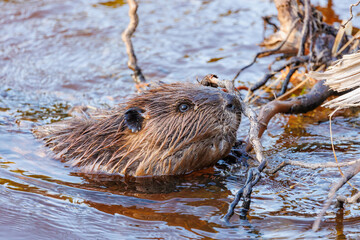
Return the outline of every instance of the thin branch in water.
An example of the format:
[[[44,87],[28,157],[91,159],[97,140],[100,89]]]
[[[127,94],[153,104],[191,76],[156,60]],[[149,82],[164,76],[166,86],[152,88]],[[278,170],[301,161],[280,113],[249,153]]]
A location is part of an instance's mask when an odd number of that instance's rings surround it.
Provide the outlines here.
[[[271,78],[276,74],[282,70],[286,68],[287,65],[286,64],[278,68],[272,72],[265,74],[265,76],[260,80],[253,85],[250,89],[252,92],[258,89],[267,83],[267,81]]]
[[[318,215],[312,227],[313,231],[317,231],[319,229],[321,220],[323,217],[326,211],[329,207],[330,206],[332,201],[335,197],[336,192],[347,182],[353,177],[360,172],[360,163],[357,163],[357,165],[351,168],[349,172],[348,172],[342,177],[338,183],[333,186],[329,192],[327,200],[322,209]]]
[[[247,175],[247,179],[243,187],[239,190],[235,196],[235,198],[231,204],[230,205],[226,214],[223,219],[224,219],[224,221],[228,223],[231,217],[234,213],[235,208],[241,199],[242,198],[243,198],[243,202],[240,217],[245,218],[248,211],[250,207],[251,199],[251,195],[253,187],[256,185],[261,178],[261,173],[265,168],[267,164],[267,160],[264,159],[257,168],[252,168],[248,171]]]
[[[350,7],[349,11],[350,13],[350,18],[343,24],[341,24],[341,27],[345,28],[346,25],[353,19],[353,15],[352,8],[359,5],[360,3],[360,1],[359,1],[355,4],[351,4]]]
[[[136,84],[142,83],[146,82],[145,77],[144,77],[140,68],[137,64],[137,60],[131,39],[132,36],[135,31],[138,24],[139,20],[137,13],[138,3],[134,0],[128,0],[130,21],[128,26],[122,34],[122,39],[124,42],[126,46],[126,50],[129,58],[128,62],[128,66],[134,73],[132,77]]]
[[[253,91],[251,95],[246,98],[245,102],[252,104],[253,103],[258,99],[262,97],[264,94],[269,92],[272,91],[272,87],[278,85],[281,79],[281,76],[278,76],[277,78],[264,88],[263,87],[262,92],[259,92],[255,97],[255,93]]]
[[[360,159],[352,161],[341,163],[325,162],[327,163],[308,163],[300,161],[286,160],[281,163],[276,167],[273,169],[268,171],[269,174],[274,174],[281,170],[282,169],[287,166],[297,166],[314,170],[320,168],[335,168],[351,166],[355,165],[360,163]]]
[[[349,203],[353,203],[358,202],[358,201],[360,198],[360,192],[358,192],[358,193],[353,196],[354,197],[349,198],[347,202]]]
[[[338,163],[338,161],[336,153],[334,144],[333,140],[332,127],[332,118],[335,113],[341,108],[339,107],[333,111],[329,116],[329,125],[330,137],[331,145],[334,157],[336,163]],[[344,177],[344,173],[342,171],[340,167],[338,167],[340,173],[342,177]]]
[[[279,30],[279,28],[276,24],[271,21],[271,16],[266,16],[262,17],[262,18],[265,24],[265,28],[266,28],[266,24],[271,25],[269,26],[273,26],[274,30],[277,31]]]
[[[331,145],[335,161],[337,162],[335,163],[339,163],[338,160],[335,150],[334,142],[333,142],[332,125],[332,118],[335,113],[340,109],[342,108],[340,107],[336,108],[329,116],[329,127],[330,135]],[[338,167],[340,173],[343,178],[344,176],[344,174],[340,167]],[[348,183],[352,188],[356,189],[358,188],[355,188],[349,181]]]
[[[267,162],[263,161],[257,168],[252,168],[248,171],[247,178],[247,179],[243,187],[239,190],[235,196],[235,198],[231,204],[230,205],[228,211],[224,217],[224,221],[228,223],[230,218],[234,213],[235,208],[241,199],[242,197],[244,200],[242,206],[240,217],[245,218],[248,211],[250,207],[251,199],[252,188],[257,184],[261,177],[261,173],[266,166]]]

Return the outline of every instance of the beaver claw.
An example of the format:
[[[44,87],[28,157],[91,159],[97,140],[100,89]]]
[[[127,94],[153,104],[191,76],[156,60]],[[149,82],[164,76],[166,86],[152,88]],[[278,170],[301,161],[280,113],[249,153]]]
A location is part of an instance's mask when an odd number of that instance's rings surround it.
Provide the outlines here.
[[[247,159],[251,158],[245,149],[246,145],[245,142],[241,141],[242,140],[237,140],[235,143],[228,156],[224,159],[225,161],[234,163],[237,162],[241,163],[241,165],[245,167],[249,167],[249,164],[247,163]]]

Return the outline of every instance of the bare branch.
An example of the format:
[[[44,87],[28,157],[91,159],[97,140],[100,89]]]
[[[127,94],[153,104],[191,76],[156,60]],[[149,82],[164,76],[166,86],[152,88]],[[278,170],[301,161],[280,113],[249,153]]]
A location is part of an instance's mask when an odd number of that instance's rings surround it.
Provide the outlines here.
[[[291,78],[296,71],[298,70],[298,66],[295,65],[294,67],[289,70],[289,72],[285,78],[285,79],[282,84],[282,86],[280,91],[276,96],[278,97],[284,94],[285,94],[286,91]]]
[[[257,120],[257,116],[255,112],[246,104],[243,102],[241,102],[244,115],[249,118],[250,122],[249,141],[253,147],[254,150],[256,155],[256,160],[260,163],[261,163],[266,160],[265,159],[263,155],[263,149],[262,145],[258,136],[258,133],[260,128]]]
[[[324,79],[316,83],[309,93],[300,96],[287,101],[283,101],[275,100],[268,103],[262,107],[258,118],[258,122],[261,123],[260,128],[258,132],[258,137],[260,138],[266,129],[269,122],[274,115],[278,113],[286,113],[291,114],[308,112],[314,109],[320,105],[330,96],[334,94],[334,91],[330,90],[328,86],[324,85]],[[245,150],[249,151],[252,149],[252,145],[248,144]]]
[[[305,44],[308,37],[309,30],[310,20],[311,9],[310,0],[306,0],[304,1],[305,15],[304,20],[303,27],[301,35],[302,37],[298,51],[297,57],[303,56],[305,53]]]
[[[137,13],[138,3],[134,0],[128,0],[129,8],[129,13],[130,21],[128,26],[122,34],[122,39],[124,42],[126,46],[126,50],[129,58],[128,62],[128,66],[134,73],[132,76],[134,81],[138,84],[146,81],[139,66],[137,64],[137,60],[132,43],[131,38],[137,27],[139,20]]]
[[[324,215],[326,211],[329,207],[330,206],[332,201],[335,197],[336,192],[348,181],[358,173],[360,172],[360,163],[356,163],[358,164],[354,167],[342,177],[339,182],[334,185],[331,189],[328,195],[328,198],[321,211],[318,215],[317,218],[314,223],[312,229],[316,232],[319,228],[321,220]]]
[[[341,27],[345,28],[345,27],[353,18],[352,8],[359,5],[360,3],[360,1],[359,1],[355,4],[350,5],[350,9],[349,10],[350,14],[350,18],[343,24],[341,24]]]
[[[295,56],[293,57],[283,65],[279,67],[275,70],[272,72],[266,74],[261,80],[257,82],[251,87],[251,91],[254,91],[258,89],[264,85],[267,81],[277,73],[284,69],[288,66],[295,65],[299,65],[302,63],[309,61],[310,58],[307,56],[295,57]]]

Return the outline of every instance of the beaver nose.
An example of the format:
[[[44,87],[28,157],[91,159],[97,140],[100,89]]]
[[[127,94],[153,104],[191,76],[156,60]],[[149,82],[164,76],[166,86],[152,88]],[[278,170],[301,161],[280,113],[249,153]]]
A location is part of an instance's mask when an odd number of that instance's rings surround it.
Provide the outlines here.
[[[231,94],[226,94],[224,98],[225,98],[225,109],[229,110],[227,111],[235,112],[240,110],[240,105],[239,101],[237,97]]]

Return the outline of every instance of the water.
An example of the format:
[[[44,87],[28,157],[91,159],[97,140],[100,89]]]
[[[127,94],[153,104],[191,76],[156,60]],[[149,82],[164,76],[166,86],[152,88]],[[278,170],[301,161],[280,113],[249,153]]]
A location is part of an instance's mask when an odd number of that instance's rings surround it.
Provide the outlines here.
[[[146,180],[82,174],[51,158],[51,154],[31,133],[30,128],[66,118],[69,108],[78,105],[89,105],[97,107],[113,106],[134,92],[135,88],[126,65],[127,58],[120,34],[128,24],[127,5],[121,0],[102,2],[98,0],[83,1],[3,0],[0,4],[0,232],[0,239],[231,239],[261,238],[265,239],[314,238],[348,239],[360,236],[360,205],[346,205],[344,211],[330,207],[318,233],[311,232],[311,226],[324,201],[330,185],[340,178],[338,170],[310,170],[288,167],[274,176],[265,176],[255,189],[248,220],[242,220],[235,214],[228,225],[221,220],[236,192],[243,184],[246,171],[239,163],[231,165],[221,162],[215,167],[185,176]],[[140,24],[133,39],[139,62],[148,80],[177,81],[192,81],[209,73],[216,73],[220,78],[231,79],[239,68],[248,63],[259,49],[257,45],[263,38],[263,24],[260,16],[275,14],[276,10],[272,2],[262,0],[250,1],[158,1],[140,1]],[[310,162],[334,161],[329,136],[328,110],[319,109],[308,114],[297,116],[280,115],[275,117],[263,139],[267,157],[272,166],[286,159]],[[333,133],[339,161],[347,161],[358,158],[360,152],[359,129],[360,115],[355,112],[345,112],[333,120]],[[268,58],[260,61],[241,75],[240,84],[248,85],[261,77],[272,59]],[[353,1],[338,1],[329,9],[325,1],[313,2],[328,11],[331,20],[348,18],[348,7]],[[245,119],[239,130],[239,138],[246,136],[248,123]],[[347,184],[339,193],[349,194],[352,190]],[[355,177],[351,184],[359,186],[360,178]],[[354,25],[359,27],[359,20],[355,18]]]

